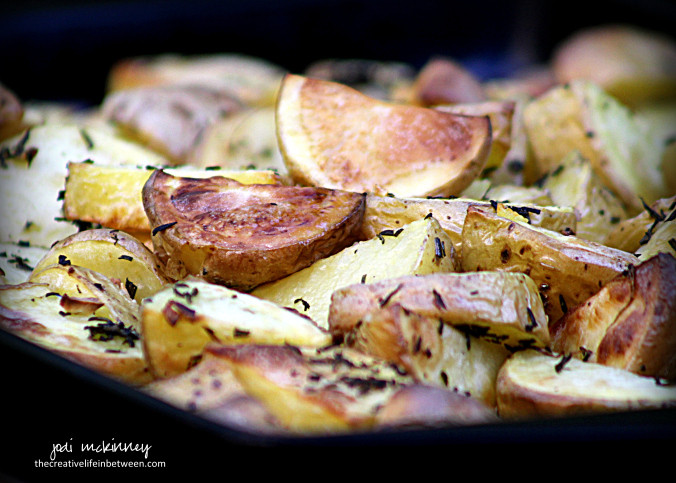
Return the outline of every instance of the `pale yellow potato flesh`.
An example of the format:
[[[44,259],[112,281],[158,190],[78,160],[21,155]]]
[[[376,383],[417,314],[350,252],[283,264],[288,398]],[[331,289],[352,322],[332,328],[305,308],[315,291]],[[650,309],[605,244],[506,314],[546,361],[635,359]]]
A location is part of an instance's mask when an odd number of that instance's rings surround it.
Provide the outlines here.
[[[367,283],[395,276],[456,271],[453,244],[434,218],[430,217],[418,220],[402,227],[402,231],[396,234],[384,235],[357,243],[300,271],[275,282],[263,285],[251,292],[254,295],[297,310],[313,319],[320,327],[328,328],[328,319],[331,296],[334,291],[345,286],[362,282]]]

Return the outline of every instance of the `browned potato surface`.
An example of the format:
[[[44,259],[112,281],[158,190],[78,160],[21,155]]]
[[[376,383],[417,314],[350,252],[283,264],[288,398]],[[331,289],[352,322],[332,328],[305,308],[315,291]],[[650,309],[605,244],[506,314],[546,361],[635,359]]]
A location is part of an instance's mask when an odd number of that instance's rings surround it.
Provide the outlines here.
[[[244,290],[249,290],[263,283],[273,281],[293,273],[346,246],[352,241],[363,217],[364,194],[320,188],[267,185],[243,185],[231,179],[220,177],[201,179],[176,177],[159,170],[152,174],[143,189],[143,200],[147,215],[153,230],[153,245],[169,276],[179,280],[188,275],[200,276],[206,280]]]
[[[557,321],[551,328],[554,350],[593,362],[624,369],[646,376],[659,377],[672,380],[676,377],[676,333],[674,329],[676,322],[676,257],[662,253],[642,263],[607,283],[601,291],[589,298],[586,302]]]
[[[493,209],[475,206],[468,208],[464,224],[461,262],[464,271],[499,270],[526,273],[535,281],[542,297],[549,322],[553,323],[569,310],[582,303],[597,292],[609,281],[632,265],[637,265],[638,259],[633,255],[570,235],[566,236],[498,215]]]
[[[477,177],[485,165],[491,147],[491,126],[488,116],[462,116],[416,106],[386,102],[370,98],[356,90],[344,85],[290,74],[285,77],[278,98],[276,115],[279,145],[290,175],[296,183],[385,195],[391,193],[400,196],[418,196],[457,195]]]

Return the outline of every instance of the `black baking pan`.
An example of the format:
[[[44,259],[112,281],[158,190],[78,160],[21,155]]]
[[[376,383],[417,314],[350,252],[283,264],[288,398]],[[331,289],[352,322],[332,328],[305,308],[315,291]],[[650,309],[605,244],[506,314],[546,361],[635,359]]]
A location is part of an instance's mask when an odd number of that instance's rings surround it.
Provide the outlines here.
[[[0,454],[0,475],[17,482],[52,481],[67,475],[67,481],[98,481],[104,477],[123,477],[128,481],[145,481],[148,476],[179,481],[176,475],[191,475],[197,472],[217,472],[233,475],[243,466],[259,461],[261,465],[248,469],[258,476],[290,476],[313,471],[328,471],[352,459],[373,459],[375,466],[362,467],[358,474],[365,475],[372,471],[381,476],[397,471],[397,454],[414,464],[447,456],[449,465],[456,463],[462,467],[492,463],[481,470],[485,474],[500,474],[501,465],[519,464],[531,468],[552,469],[552,458],[565,458],[577,466],[587,462],[601,463],[605,474],[612,474],[618,467],[600,455],[612,454],[614,458],[628,456],[627,465],[659,459],[676,441],[676,409],[646,410],[554,419],[538,419],[517,423],[505,422],[472,426],[361,433],[320,437],[258,435],[223,426],[171,406],[123,383],[94,372],[0,329],[0,366],[2,370],[0,408],[3,420],[2,439],[6,445]],[[46,468],[56,444],[56,460],[87,462],[99,456],[81,453],[81,444],[117,443],[143,445],[148,451],[102,454],[101,459],[126,462],[142,461],[160,467],[128,470],[117,468]]]
[[[336,472],[339,478],[373,473],[383,477],[405,465],[430,478],[430,468],[441,465],[450,477],[478,464],[482,474],[516,473],[548,468],[539,478],[561,470],[573,478],[588,475],[578,465],[591,458],[606,471],[642,460],[647,465],[659,464],[658,455],[676,442],[676,410],[660,410],[476,426],[318,437],[275,437],[252,435],[213,423],[152,398],[135,389],[62,358],[6,332],[0,331],[0,397],[3,447],[0,451],[0,481],[98,481],[110,474],[121,481],[180,481],[178,474],[200,477],[217,475],[224,480],[237,477],[284,476],[323,478]],[[328,58],[356,58],[401,61],[420,68],[432,56],[442,55],[461,60],[482,79],[505,76],[526,65],[546,61],[556,44],[577,29],[601,23],[628,23],[673,35],[676,16],[674,2],[656,0],[583,2],[578,0],[543,2],[525,1],[442,2],[427,0],[401,2],[338,0],[234,1],[50,1],[28,0],[0,5],[0,80],[22,99],[78,101],[84,105],[98,104],[104,95],[107,72],[116,61],[127,57],[175,52],[189,54],[236,52],[264,58],[297,73],[313,62]],[[94,468],[60,469],[39,467],[39,461],[47,461],[56,444],[65,452],[71,446],[75,460],[77,444],[114,441],[149,445],[149,460],[165,463],[163,467],[140,470]],[[124,454],[121,459],[131,461],[141,456]]]

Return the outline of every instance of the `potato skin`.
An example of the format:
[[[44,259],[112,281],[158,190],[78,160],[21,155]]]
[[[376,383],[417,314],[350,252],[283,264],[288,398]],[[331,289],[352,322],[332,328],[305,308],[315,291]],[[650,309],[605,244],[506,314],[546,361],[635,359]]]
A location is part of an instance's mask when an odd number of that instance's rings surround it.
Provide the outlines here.
[[[669,254],[661,253],[608,283],[603,289],[584,304],[568,314],[551,327],[555,350],[582,357],[586,354],[589,361],[620,368],[646,376],[659,377],[671,380],[676,379],[676,259]]]
[[[153,230],[153,245],[169,276],[178,280],[188,275],[198,276],[208,281],[247,291],[263,283],[273,281],[300,270],[350,244],[355,237],[364,213],[364,194],[318,188],[269,185],[243,185],[234,180],[222,177],[203,179],[175,177],[157,169],[144,185],[143,195],[144,206]]]
[[[493,210],[474,206],[469,208],[465,219],[461,260],[463,271],[501,270],[526,273],[536,282],[545,305],[545,309],[551,325],[567,312],[583,302],[596,293],[608,282],[632,265],[639,264],[638,258],[631,254],[572,236],[562,236],[554,232],[540,229],[499,216]]]

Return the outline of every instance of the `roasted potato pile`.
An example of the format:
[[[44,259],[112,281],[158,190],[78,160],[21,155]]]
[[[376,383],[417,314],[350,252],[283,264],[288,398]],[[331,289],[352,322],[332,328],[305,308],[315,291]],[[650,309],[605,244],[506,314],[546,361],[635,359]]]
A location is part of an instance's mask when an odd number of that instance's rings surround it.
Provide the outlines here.
[[[300,435],[464,425],[676,406],[676,193],[675,188],[676,44],[660,36],[616,26],[580,33],[562,44],[550,62],[531,75],[481,81],[455,59],[435,58],[418,71],[404,64],[362,60],[325,60],[294,74],[261,59],[233,55],[128,59],[111,68],[106,98],[83,112],[24,102],[2,86],[0,112],[0,328],[103,374],[129,383],[149,395],[212,421],[253,433]]]

